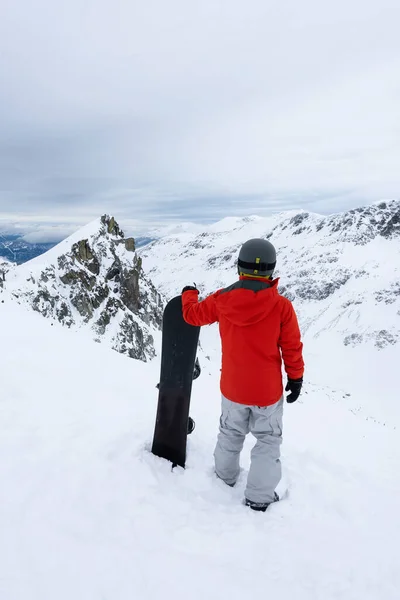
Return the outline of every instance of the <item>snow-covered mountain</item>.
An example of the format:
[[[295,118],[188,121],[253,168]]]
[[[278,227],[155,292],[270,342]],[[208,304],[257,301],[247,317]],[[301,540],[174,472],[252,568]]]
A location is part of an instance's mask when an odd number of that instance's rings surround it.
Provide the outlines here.
[[[182,286],[195,282],[203,295],[233,282],[236,277],[236,261],[240,244],[253,237],[269,239],[277,248],[278,258],[276,275],[281,277],[280,291],[294,302],[300,316],[303,333],[314,338],[322,337],[339,338],[344,345],[372,344],[379,348],[398,343],[400,339],[400,200],[376,204],[344,213],[326,217],[305,212],[290,212],[267,217],[227,218],[206,228],[200,233],[174,233],[153,242],[139,251],[146,264],[147,272],[159,290],[168,297],[180,292]]]
[[[185,222],[179,223],[173,223],[166,225],[158,227],[154,227],[148,230],[147,234],[149,238],[155,239],[159,239],[167,236],[185,234],[197,234],[202,233],[204,229],[203,225],[199,223]]]
[[[115,219],[105,215],[80,230],[47,252],[7,273],[3,285],[3,294],[7,294],[20,303],[25,304],[46,317],[53,319],[70,328],[86,327],[95,341],[105,341],[114,349],[133,358],[147,360],[155,355],[154,335],[159,332],[162,314],[162,300],[156,289],[143,272],[141,258],[136,255],[134,238],[126,238]]]

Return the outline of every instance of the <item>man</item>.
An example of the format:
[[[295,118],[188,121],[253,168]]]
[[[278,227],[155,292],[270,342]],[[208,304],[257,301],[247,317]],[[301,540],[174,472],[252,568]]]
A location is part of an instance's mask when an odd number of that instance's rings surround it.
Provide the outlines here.
[[[221,376],[222,410],[218,440],[214,455],[216,475],[230,486],[235,485],[240,471],[239,465],[240,455],[246,435],[251,432],[257,440],[251,454],[251,463],[245,493],[245,503],[254,510],[265,511],[271,503],[279,500],[275,490],[281,478],[280,447],[282,440],[283,390],[282,375],[282,359],[288,378],[286,390],[291,392],[287,399],[289,403],[296,401],[300,394],[303,380],[304,367],[301,338],[297,318],[291,302],[278,293],[278,279],[273,280],[272,276],[276,265],[276,251],[271,243],[263,239],[251,239],[242,246],[238,259],[239,280],[231,286],[217,291],[199,303],[197,287],[187,286],[182,291],[183,316],[187,323],[198,326],[219,322],[222,347],[222,363]]]

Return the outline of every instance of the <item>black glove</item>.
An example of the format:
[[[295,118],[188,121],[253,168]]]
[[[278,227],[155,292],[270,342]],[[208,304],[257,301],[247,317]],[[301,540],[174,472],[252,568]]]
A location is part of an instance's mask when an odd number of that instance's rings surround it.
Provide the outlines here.
[[[298,398],[300,394],[302,388],[303,382],[303,378],[297,379],[294,380],[289,378],[286,386],[285,391],[290,391],[291,392],[289,396],[287,396],[287,403],[291,403],[295,402]]]
[[[198,291],[195,285],[193,286],[185,286],[182,291],[182,294],[187,291]]]

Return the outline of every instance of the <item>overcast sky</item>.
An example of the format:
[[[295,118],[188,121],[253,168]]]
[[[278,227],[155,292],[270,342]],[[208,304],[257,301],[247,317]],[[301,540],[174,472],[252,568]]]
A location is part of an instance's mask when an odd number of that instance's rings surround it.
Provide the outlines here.
[[[37,238],[58,238],[106,211],[132,227],[169,220],[208,221],[235,214],[265,214],[274,210],[303,208],[327,214],[384,198],[400,197],[400,1],[394,0],[116,0],[0,0],[0,230],[16,227],[36,233]]]

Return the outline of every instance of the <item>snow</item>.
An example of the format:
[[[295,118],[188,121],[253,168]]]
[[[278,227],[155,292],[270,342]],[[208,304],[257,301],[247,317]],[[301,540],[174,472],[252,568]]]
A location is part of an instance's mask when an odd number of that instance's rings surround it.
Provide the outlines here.
[[[219,351],[215,343],[215,327],[202,330],[204,352],[214,356],[212,361],[204,360],[202,376],[194,383],[191,413],[196,420],[196,431],[189,437],[187,470],[175,469],[149,452],[155,419],[159,364],[134,361],[86,338],[82,331],[72,332],[25,309],[0,292],[1,370],[0,403],[0,598],[6,600],[99,600],[208,599],[279,598],[283,600],[398,600],[400,585],[398,558],[400,519],[398,507],[400,454],[398,413],[394,412],[389,426],[370,418],[364,401],[357,412],[346,403],[347,388],[328,386],[332,366],[321,356],[299,402],[285,406],[283,461],[289,496],[263,514],[252,512],[241,504],[251,444],[247,439],[242,464],[244,470],[238,485],[232,490],[214,477],[212,456],[219,419]],[[366,349],[347,347],[341,361],[346,362]],[[393,377],[386,383],[393,404],[398,404]],[[379,354],[391,361],[395,355]],[[373,403],[382,399],[366,397]]]
[[[163,238],[140,250],[144,268],[161,293],[169,298],[180,292],[184,286],[196,283],[202,297],[235,281],[237,276],[236,261],[240,244],[253,237],[268,237],[277,249],[277,274],[280,278],[280,288],[294,295],[293,303],[298,314],[304,340],[307,380],[317,382],[320,387],[338,393],[349,409],[355,412],[362,411],[366,418],[377,421],[391,427],[400,422],[400,403],[394,400],[393,380],[399,360],[400,326],[400,238],[377,235],[364,244],[365,231],[357,226],[362,221],[372,233],[379,223],[395,212],[400,205],[395,201],[391,208],[380,209],[381,204],[365,208],[363,212],[324,217],[299,211],[273,215],[269,217],[230,217],[210,226],[204,226],[203,233]],[[214,363],[219,361],[218,336],[217,328],[203,328],[201,342],[205,355],[209,355]],[[326,293],[330,285],[333,291]]]
[[[189,222],[182,222],[180,223],[174,223],[164,226],[151,228],[150,230],[146,230],[146,237],[154,238],[158,238],[177,235],[178,234],[183,234],[187,233],[192,234],[201,232],[203,229],[203,225],[197,223]]]

